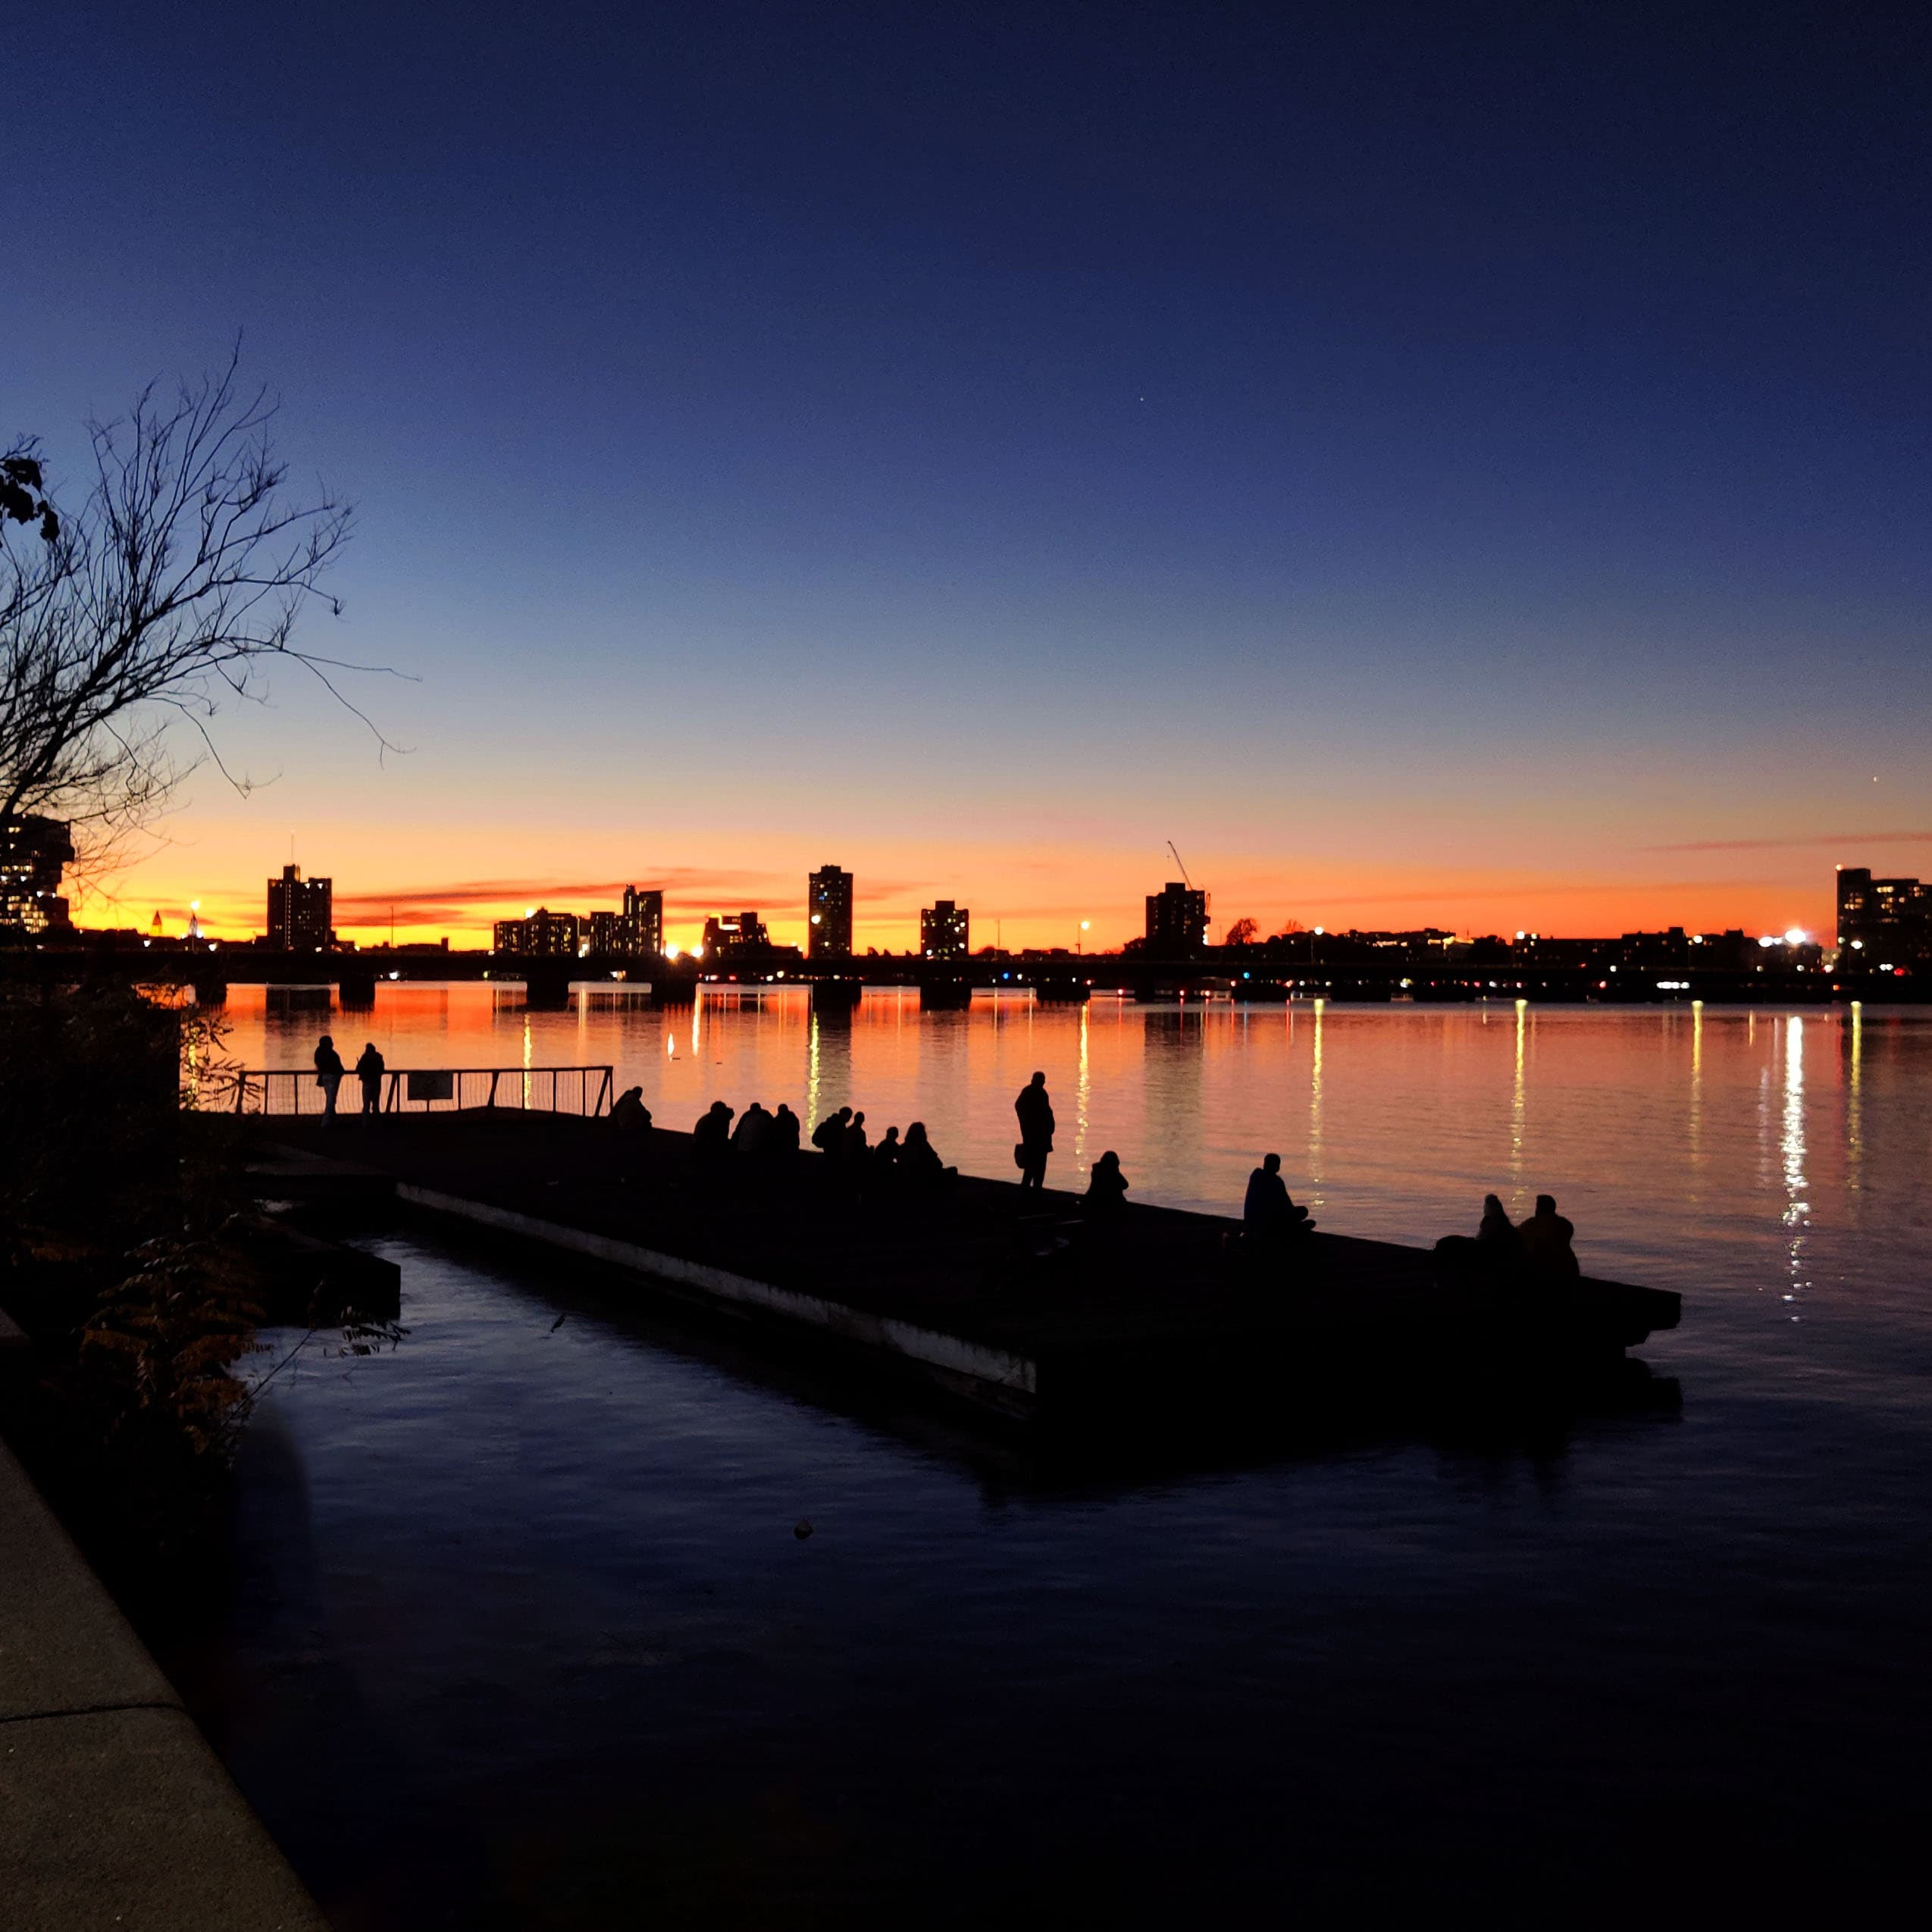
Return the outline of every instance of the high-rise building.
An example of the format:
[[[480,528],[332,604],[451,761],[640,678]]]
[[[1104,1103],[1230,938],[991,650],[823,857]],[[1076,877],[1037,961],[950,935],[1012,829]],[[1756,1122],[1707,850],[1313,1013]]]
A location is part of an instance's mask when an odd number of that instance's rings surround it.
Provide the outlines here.
[[[622,919],[628,952],[634,957],[655,957],[663,950],[663,894],[661,890],[640,891],[634,886],[627,886],[623,896]]]
[[[1150,956],[1166,959],[1185,957],[1200,951],[1205,944],[1209,917],[1209,894],[1178,881],[1166,884],[1160,894],[1147,895],[1145,945]]]
[[[926,959],[957,960],[966,958],[969,948],[969,912],[951,900],[940,900],[932,907],[922,910],[920,916],[922,954]]]
[[[23,815],[0,822],[0,928],[31,935],[65,930],[70,925],[68,901],[59,892],[63,869],[75,856],[67,823],[36,815]]]
[[[853,875],[836,866],[824,866],[808,878],[808,958],[814,960],[848,960],[853,953]]]
[[[1932,888],[1913,878],[1875,878],[1868,868],[1840,867],[1836,872],[1837,940],[1847,966],[1853,958],[1873,966],[1919,963],[1932,959]]]
[[[496,921],[494,928],[495,950],[524,957],[578,957],[582,943],[582,922],[575,914],[553,913],[545,908],[538,908],[523,919]]]
[[[285,866],[280,878],[268,881],[266,940],[270,949],[293,951],[327,950],[334,942],[332,921],[332,881],[327,878],[303,880],[299,866]]]
[[[588,918],[588,941],[590,954],[600,957],[622,956],[628,952],[622,914],[612,910],[592,911]]]
[[[736,916],[713,916],[706,920],[702,944],[705,958],[729,957],[766,948],[769,945],[769,931],[755,910],[746,910]]]

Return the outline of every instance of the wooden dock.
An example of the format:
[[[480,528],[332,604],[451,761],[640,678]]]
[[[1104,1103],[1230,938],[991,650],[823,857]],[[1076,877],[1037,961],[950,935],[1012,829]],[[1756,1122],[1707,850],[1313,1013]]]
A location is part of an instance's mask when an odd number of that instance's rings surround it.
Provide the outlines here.
[[[1432,1401],[1451,1393],[1542,1388],[1615,1374],[1627,1349],[1679,1322],[1677,1295],[1595,1279],[1514,1287],[1440,1279],[1428,1251],[1318,1232],[1291,1261],[1260,1277],[1229,1245],[1235,1221],[1135,1204],[1104,1232],[1081,1227],[1076,1196],[966,1177],[934,1194],[911,1199],[891,1189],[855,1191],[833,1163],[809,1151],[778,1168],[703,1160],[681,1132],[624,1136],[604,1120],[481,1112],[399,1117],[263,1120],[261,1185],[284,1196],[369,1204],[385,1191],[408,1208],[629,1273],[659,1292],[765,1326],[775,1345],[815,1338],[880,1367],[922,1376],[983,1408],[1016,1417],[1197,1408],[1232,1401],[1314,1417]]]

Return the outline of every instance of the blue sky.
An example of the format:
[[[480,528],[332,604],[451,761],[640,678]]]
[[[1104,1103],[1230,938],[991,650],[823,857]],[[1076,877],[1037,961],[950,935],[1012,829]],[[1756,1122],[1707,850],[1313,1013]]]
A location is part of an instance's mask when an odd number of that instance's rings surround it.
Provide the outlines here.
[[[874,879],[881,944],[935,892],[1056,928],[1074,911],[1121,937],[1176,837],[1223,915],[1505,925],[1821,922],[1832,857],[1932,866],[1927,725],[1926,30],[1911,12],[1654,8],[577,9],[330,8],[292,15],[193,6],[58,9],[14,38],[9,149],[29,164],[9,196],[0,433],[36,432],[70,475],[82,417],[116,412],[146,377],[205,368],[242,331],[246,368],[285,396],[284,446],[362,506],[337,646],[411,674],[358,690],[410,754],[385,762],[322,701],[291,686],[226,741],[269,784],[241,801],[204,776],[125,888],[131,902],[231,898],[238,922],[293,831],[311,866],[394,897],[481,881],[688,877],[694,922],[728,875],[769,874],[780,925],[824,857]],[[1867,853],[1788,845],[1699,855],[1656,847],[1887,834]]]

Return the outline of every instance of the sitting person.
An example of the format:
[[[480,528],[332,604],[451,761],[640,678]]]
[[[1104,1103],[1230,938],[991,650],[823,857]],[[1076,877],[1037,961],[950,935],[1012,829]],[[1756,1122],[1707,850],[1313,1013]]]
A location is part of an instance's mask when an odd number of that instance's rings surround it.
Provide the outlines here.
[[[692,1141],[694,1150],[708,1158],[722,1157],[728,1151],[731,1125],[735,1111],[722,1100],[715,1101],[693,1129]]]
[[[903,1151],[899,1129],[894,1125],[888,1127],[878,1144],[872,1150],[870,1163],[878,1178],[888,1181],[895,1177]]]
[[[946,1166],[930,1141],[924,1123],[916,1120],[908,1127],[896,1163],[898,1175],[908,1188],[916,1190],[935,1185],[949,1178],[956,1177],[957,1170]]]
[[[748,1158],[756,1157],[766,1151],[770,1144],[772,1116],[755,1099],[741,1117],[731,1137],[731,1144],[735,1153]]]
[[[1281,1157],[1278,1153],[1266,1153],[1262,1166],[1251,1172],[1244,1200],[1243,1226],[1245,1238],[1258,1248],[1275,1245],[1290,1237],[1312,1232],[1315,1225],[1306,1208],[1294,1203],[1281,1176]]]
[[[1088,1187],[1082,1198],[1082,1213],[1091,1220],[1117,1220],[1124,1207],[1129,1184],[1121,1169],[1119,1155],[1110,1149],[1101,1154],[1091,1171]]]
[[[1573,1278],[1580,1276],[1580,1267],[1573,1249],[1573,1223],[1557,1213],[1554,1196],[1542,1194],[1536,1197],[1535,1213],[1514,1229],[1530,1273],[1547,1278]]]
[[[613,1105],[609,1118],[612,1128],[621,1132],[634,1133],[648,1132],[652,1126],[652,1114],[642,1102],[640,1085],[625,1091]]]
[[[1492,1192],[1484,1196],[1483,1212],[1476,1240],[1481,1245],[1497,1250],[1500,1254],[1515,1254],[1520,1252],[1520,1238],[1498,1195]]]
[[[781,1159],[798,1154],[800,1148],[800,1122],[786,1103],[781,1102],[772,1119],[772,1146],[774,1154]]]

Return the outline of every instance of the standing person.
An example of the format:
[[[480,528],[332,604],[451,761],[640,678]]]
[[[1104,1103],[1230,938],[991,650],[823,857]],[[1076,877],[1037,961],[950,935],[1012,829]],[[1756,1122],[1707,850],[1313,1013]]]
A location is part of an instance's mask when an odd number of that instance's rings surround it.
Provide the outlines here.
[[[354,1068],[361,1085],[362,1115],[375,1115],[380,1111],[382,1079],[387,1067],[384,1057],[371,1042],[367,1042]]]
[[[336,1050],[331,1036],[325,1034],[321,1038],[313,1055],[317,1082],[324,1097],[324,1118],[332,1119],[336,1116],[339,1088],[346,1072],[344,1063]]]
[[[1021,1188],[1043,1188],[1047,1158],[1052,1150],[1055,1121],[1043,1071],[1035,1070],[1028,1086],[1022,1089],[1014,1104],[1022,1138],[1015,1154],[1021,1170]]]

